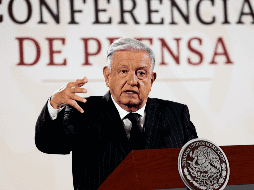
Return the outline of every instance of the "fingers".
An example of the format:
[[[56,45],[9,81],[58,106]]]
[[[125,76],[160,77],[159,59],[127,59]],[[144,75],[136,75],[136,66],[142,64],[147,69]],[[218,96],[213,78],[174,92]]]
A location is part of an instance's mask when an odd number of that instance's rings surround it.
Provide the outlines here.
[[[73,94],[70,95],[70,99],[72,100],[79,101],[85,103],[86,103],[87,100],[84,98],[77,95],[73,93]]]
[[[84,84],[88,82],[88,80],[85,76],[83,79],[77,79],[74,83],[75,86],[80,87],[84,85]]]
[[[75,87],[76,89],[76,87],[80,87],[84,85],[84,84],[88,82],[88,80],[85,76],[83,79],[78,79],[74,82],[70,82],[67,84],[67,88],[71,88]]]
[[[85,111],[78,105],[77,101],[85,103],[88,101],[86,99],[75,94],[76,93],[86,93],[87,91],[87,89],[83,88],[80,87],[84,85],[84,84],[88,82],[87,78],[85,77],[82,79],[78,79],[74,82],[70,82],[66,85],[67,86],[53,96],[51,100],[52,102],[51,106],[52,105],[54,108],[58,108],[60,104],[61,105],[67,104],[75,108],[82,113]]]
[[[63,98],[65,102],[65,104],[67,104],[75,108],[80,112],[82,113],[85,111],[78,105],[77,101],[85,103],[88,101],[86,99],[75,94],[75,90],[74,91],[74,92],[65,93]],[[84,89],[79,88],[81,89],[77,90],[76,91],[79,92],[84,92]]]
[[[69,98],[69,102],[68,100],[67,104],[77,109],[79,112],[84,113],[84,111],[78,104],[75,100],[70,100]]]
[[[87,93],[87,89],[83,88],[79,88],[89,81],[87,79],[85,76],[83,79],[78,79],[74,82],[71,82],[67,84],[68,88],[66,94],[67,97],[68,95],[67,104],[68,104],[72,106],[82,113],[85,111],[80,107],[76,101],[79,101],[85,103],[88,101],[86,99],[75,94],[76,93]]]
[[[70,92],[73,93],[87,93],[87,89],[83,88],[77,87],[72,86],[70,89]]]

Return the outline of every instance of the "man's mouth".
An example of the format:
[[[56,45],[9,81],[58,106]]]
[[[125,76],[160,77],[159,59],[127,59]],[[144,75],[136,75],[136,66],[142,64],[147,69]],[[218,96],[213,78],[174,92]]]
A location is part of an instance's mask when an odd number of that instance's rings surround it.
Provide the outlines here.
[[[124,93],[131,94],[138,94],[138,92],[131,90],[127,90],[123,92],[126,92]]]

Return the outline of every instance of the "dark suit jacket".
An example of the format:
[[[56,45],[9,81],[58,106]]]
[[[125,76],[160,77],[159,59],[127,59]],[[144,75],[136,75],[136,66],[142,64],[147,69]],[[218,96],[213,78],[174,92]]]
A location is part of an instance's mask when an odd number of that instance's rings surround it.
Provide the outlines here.
[[[60,112],[56,120],[51,120],[48,112],[47,103],[44,107],[38,118],[36,125],[35,143],[38,149],[44,153],[55,154],[69,154],[71,150],[73,158],[72,163],[74,189],[97,189],[121,162],[131,151],[128,145],[128,140],[123,125],[118,112],[111,99],[110,92],[103,96],[95,96],[87,98],[87,103],[79,103],[85,112],[82,114],[72,107],[68,106]],[[176,148],[181,147],[188,141],[198,137],[194,126],[190,120],[188,109],[186,105],[160,99],[148,98],[146,106],[146,115],[144,127],[145,129],[145,141],[144,149]]]

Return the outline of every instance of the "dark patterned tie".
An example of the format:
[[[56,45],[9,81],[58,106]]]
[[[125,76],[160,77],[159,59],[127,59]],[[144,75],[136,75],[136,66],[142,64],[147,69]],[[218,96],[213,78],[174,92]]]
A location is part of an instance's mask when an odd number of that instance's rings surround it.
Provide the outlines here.
[[[132,127],[130,133],[130,137],[129,142],[131,149],[143,149],[144,141],[144,134],[142,132],[142,127],[141,127],[139,119],[140,119],[140,115],[137,113],[130,113],[125,117],[127,118],[131,121],[132,125]]]

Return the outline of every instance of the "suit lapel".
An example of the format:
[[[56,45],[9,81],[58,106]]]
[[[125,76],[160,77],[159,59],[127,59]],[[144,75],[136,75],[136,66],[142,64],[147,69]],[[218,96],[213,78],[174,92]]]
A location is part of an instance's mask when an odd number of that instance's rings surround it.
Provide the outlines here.
[[[146,137],[146,144],[145,149],[157,148],[158,139],[156,140],[158,129],[160,117],[159,105],[155,100],[148,98],[145,111],[146,111],[146,115],[144,127],[145,127]]]
[[[108,122],[103,125],[103,126],[107,126],[103,129],[110,139],[109,139],[111,142],[112,143],[120,145],[121,149],[128,154],[129,149],[128,140],[126,133],[124,129],[123,123],[115,106],[111,98],[111,96],[110,92],[109,92],[105,94],[102,99],[103,104],[105,104],[105,105],[101,107],[105,109],[102,112],[102,118],[104,118],[103,122]]]

